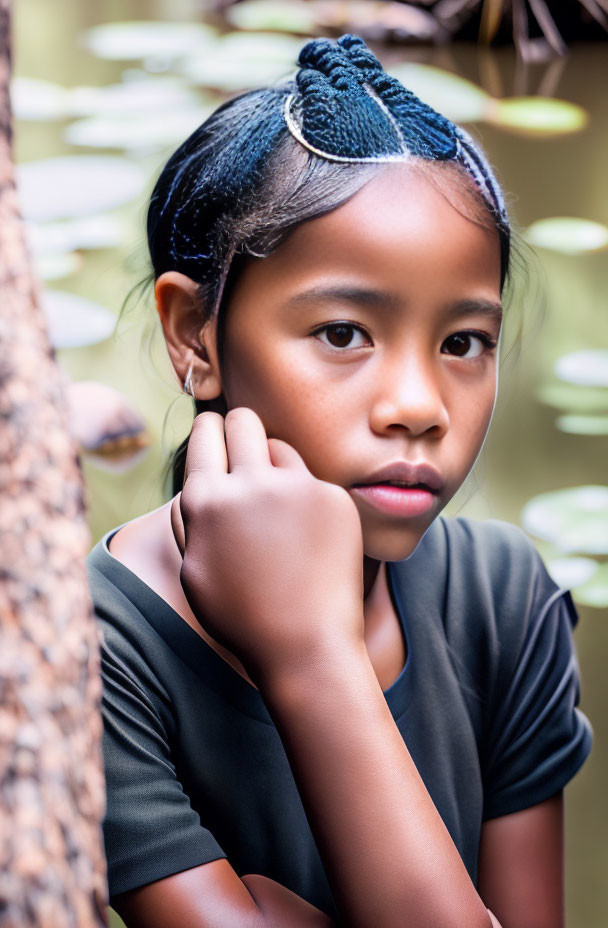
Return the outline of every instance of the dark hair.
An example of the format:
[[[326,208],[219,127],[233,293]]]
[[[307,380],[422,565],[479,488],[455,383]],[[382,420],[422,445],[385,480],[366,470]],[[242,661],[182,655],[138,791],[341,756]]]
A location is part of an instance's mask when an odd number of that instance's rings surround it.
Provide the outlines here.
[[[386,163],[331,160],[319,156],[299,143],[287,128],[283,113],[286,99],[298,90],[295,80],[277,86],[251,91],[225,102],[177,149],[164,168],[153,190],[147,217],[148,241],[155,279],[169,269],[183,273],[197,282],[202,324],[217,315],[218,352],[222,363],[225,311],[234,284],[244,263],[251,257],[265,257],[280,245],[296,226],[341,206],[384,168]],[[487,168],[482,154],[472,147],[476,159],[474,169],[458,160],[434,160],[413,156],[412,167],[423,172],[460,211],[479,224],[497,229],[501,248],[501,285],[509,273],[509,229],[480,190],[477,167]],[[182,488],[188,437],[172,456],[172,495]],[[209,408],[226,414],[223,396],[212,402],[195,401],[196,414]]]
[[[212,114],[173,155],[160,175],[152,194],[147,220],[148,242],[155,278],[169,269],[182,272],[198,283],[202,324],[220,311],[244,256],[262,257],[271,253],[296,225],[336,208],[361,188],[382,166],[332,163],[310,155],[290,136],[282,120],[273,127],[272,113],[281,115],[281,104],[292,85],[287,84],[282,87],[255,90],[231,99]]]

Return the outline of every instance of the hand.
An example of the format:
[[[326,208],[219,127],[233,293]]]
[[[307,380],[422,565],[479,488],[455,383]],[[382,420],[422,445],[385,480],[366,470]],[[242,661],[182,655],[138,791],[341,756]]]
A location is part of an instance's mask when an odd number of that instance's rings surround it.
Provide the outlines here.
[[[172,502],[171,519],[175,538],[182,554],[181,583],[192,610],[207,632],[239,658],[253,679],[317,658],[329,648],[363,640],[363,549],[360,519],[355,505],[345,489],[313,477],[295,448],[278,439],[268,439],[261,421],[253,410],[242,407],[229,411],[224,421],[218,413],[204,412],[195,419],[188,447],[184,487]]]

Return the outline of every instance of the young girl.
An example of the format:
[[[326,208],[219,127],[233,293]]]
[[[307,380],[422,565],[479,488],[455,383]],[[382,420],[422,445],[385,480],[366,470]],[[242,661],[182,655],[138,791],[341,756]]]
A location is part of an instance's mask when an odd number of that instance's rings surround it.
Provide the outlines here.
[[[290,928],[337,925],[367,928],[558,928],[563,925],[563,789],[590,753],[591,730],[580,710],[572,599],[551,580],[531,543],[515,526],[438,515],[468,475],[482,447],[495,402],[502,291],[509,267],[509,226],[501,193],[484,156],[470,137],[389,77],[359,38],[307,43],[295,81],[240,96],[219,108],[172,156],[155,187],[147,219],[157,305],[171,362],[198,410],[184,460],[177,455],[173,501],[105,535],[89,556],[91,590],[103,631],[105,754],[108,800],[104,829],[112,903],[129,926],[152,928]]]

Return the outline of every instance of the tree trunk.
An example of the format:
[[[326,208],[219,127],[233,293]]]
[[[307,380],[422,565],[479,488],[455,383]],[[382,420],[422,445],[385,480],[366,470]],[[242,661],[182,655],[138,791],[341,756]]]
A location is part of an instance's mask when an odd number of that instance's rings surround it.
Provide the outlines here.
[[[0,928],[86,928],[105,925],[106,879],[101,828],[105,794],[101,759],[100,685],[98,635],[92,614],[84,563],[90,540],[84,517],[84,492],[74,441],[69,434],[64,378],[56,365],[50,345],[18,209],[11,157],[11,121],[8,88],[10,72],[10,0],[0,1]]]

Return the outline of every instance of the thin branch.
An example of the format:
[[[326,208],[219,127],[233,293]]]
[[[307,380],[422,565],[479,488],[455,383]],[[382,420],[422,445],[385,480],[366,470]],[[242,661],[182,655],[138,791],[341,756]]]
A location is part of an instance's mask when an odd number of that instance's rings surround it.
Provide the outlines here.
[[[529,27],[525,0],[512,0],[513,34],[513,40],[516,48],[523,59],[526,60],[527,54],[527,47],[529,36]]]
[[[479,36],[480,41],[486,44],[490,44],[498,31],[502,17],[504,16],[507,0],[484,0],[481,13],[481,18]]]
[[[565,57],[555,57],[549,62],[536,92],[536,96],[550,97],[554,97],[557,92],[559,83],[566,66],[566,61]]]
[[[540,27],[547,41],[557,54],[561,55],[565,55],[568,51],[567,47],[562,38],[544,0],[529,0],[530,6]]]
[[[480,0],[441,0],[432,8],[432,14],[440,23],[443,26],[451,31],[455,31],[469,19],[472,11],[478,7]]]
[[[582,0],[579,1],[596,21],[606,29],[608,29],[608,20],[606,15],[608,12],[608,4],[607,0]]]

